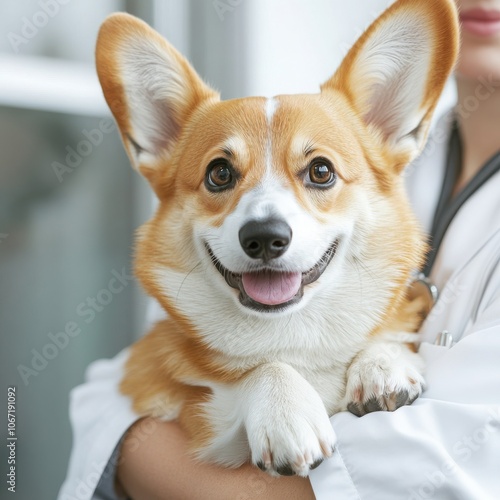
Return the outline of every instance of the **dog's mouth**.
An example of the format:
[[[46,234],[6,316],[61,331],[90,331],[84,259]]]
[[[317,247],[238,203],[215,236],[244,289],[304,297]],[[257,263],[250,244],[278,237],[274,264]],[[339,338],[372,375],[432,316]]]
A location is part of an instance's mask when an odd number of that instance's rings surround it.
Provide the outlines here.
[[[217,259],[209,245],[205,244],[208,253],[215,267],[224,278],[228,285],[240,291],[239,298],[242,305],[261,312],[279,311],[299,302],[302,298],[304,291],[304,287],[316,281],[324,272],[333,258],[339,245],[339,240],[335,240],[315,265],[306,272],[288,272],[276,270],[264,266],[260,269],[239,274],[232,272],[223,266],[221,262]]]

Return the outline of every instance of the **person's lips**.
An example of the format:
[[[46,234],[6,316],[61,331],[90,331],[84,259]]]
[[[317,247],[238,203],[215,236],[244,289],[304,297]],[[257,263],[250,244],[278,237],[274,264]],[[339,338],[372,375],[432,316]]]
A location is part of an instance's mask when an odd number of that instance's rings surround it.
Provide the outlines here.
[[[500,11],[494,10],[487,10],[479,8],[464,11],[460,13],[460,19],[463,30],[470,34],[481,37],[491,37],[500,34]]]

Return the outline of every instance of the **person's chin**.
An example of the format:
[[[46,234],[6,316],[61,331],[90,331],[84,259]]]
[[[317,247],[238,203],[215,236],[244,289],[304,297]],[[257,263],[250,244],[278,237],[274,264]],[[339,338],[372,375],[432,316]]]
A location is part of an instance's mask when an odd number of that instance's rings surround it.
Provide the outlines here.
[[[456,79],[466,79],[476,81],[478,85],[486,85],[489,92],[492,93],[492,87],[500,87],[500,40],[496,47],[469,47],[464,43],[462,47],[461,57],[455,71]]]

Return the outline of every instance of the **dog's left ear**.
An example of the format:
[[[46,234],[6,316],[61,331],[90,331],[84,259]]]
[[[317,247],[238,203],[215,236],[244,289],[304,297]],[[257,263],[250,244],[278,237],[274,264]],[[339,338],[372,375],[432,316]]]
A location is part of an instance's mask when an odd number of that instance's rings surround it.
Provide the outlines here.
[[[322,92],[332,89],[342,92],[350,102],[356,112],[370,129],[378,134],[392,157],[396,167],[399,171],[420,152],[426,140],[431,118],[439,97],[454,66],[458,50],[458,22],[456,10],[452,0],[399,0],[386,10],[367,30],[354,45],[333,77],[322,86]]]
[[[155,31],[142,21],[126,13],[117,13],[108,17],[101,26],[96,47],[96,63],[99,79],[107,102],[118,124],[126,150],[133,166],[154,183],[161,165],[171,157],[183,128],[196,109],[208,100],[220,99],[218,94],[206,85],[184,57],[171,45]]]

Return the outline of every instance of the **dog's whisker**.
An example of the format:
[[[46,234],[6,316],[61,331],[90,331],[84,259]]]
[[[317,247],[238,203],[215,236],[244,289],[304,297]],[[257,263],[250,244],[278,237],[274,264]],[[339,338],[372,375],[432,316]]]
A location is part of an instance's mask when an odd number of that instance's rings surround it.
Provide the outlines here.
[[[184,284],[187,279],[194,271],[197,267],[201,265],[202,261],[199,261],[186,275],[180,285],[176,295],[176,301],[178,300],[181,290]]]

